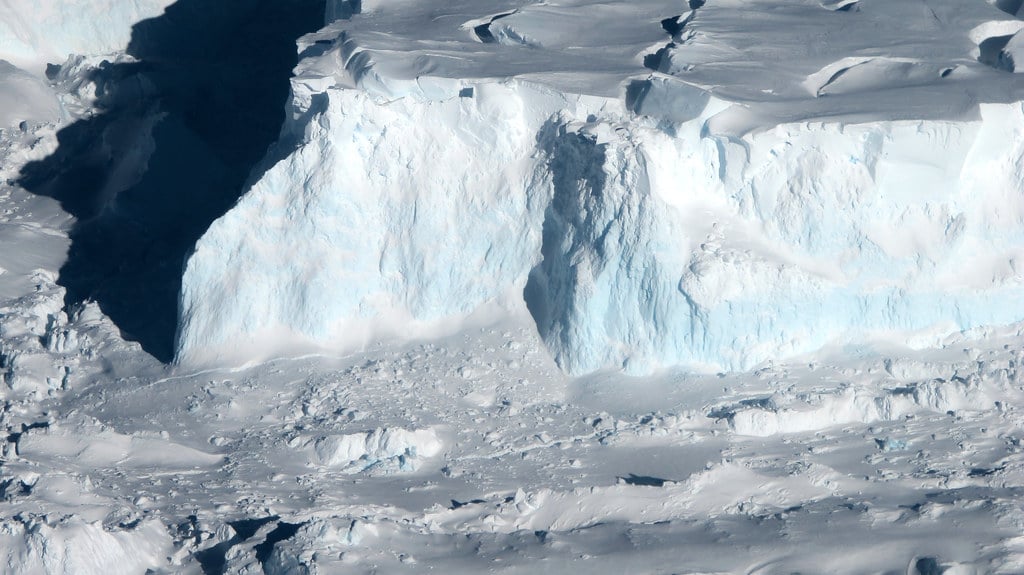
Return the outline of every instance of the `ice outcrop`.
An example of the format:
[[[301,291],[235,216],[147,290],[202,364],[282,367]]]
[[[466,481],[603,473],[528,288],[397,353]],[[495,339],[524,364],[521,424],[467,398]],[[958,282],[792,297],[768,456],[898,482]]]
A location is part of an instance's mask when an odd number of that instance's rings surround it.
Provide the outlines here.
[[[7,552],[2,564],[5,573],[20,574],[50,573],[64,575],[103,575],[111,573],[140,573],[164,565],[171,549],[171,538],[163,524],[158,520],[146,520],[129,528],[107,529],[99,522],[88,522],[76,517],[56,519],[19,515],[0,524],[0,545]]]
[[[424,458],[432,457],[441,452],[443,444],[434,429],[407,430],[402,428],[379,428],[368,432],[323,436],[311,441],[310,444],[315,455],[314,462],[327,467],[337,468],[341,473],[355,473],[366,472],[387,474],[396,471],[415,471]]]
[[[379,46],[380,34],[359,32],[357,17],[308,37],[293,89],[291,118],[283,133],[295,149],[268,168],[238,205],[210,228],[187,263],[181,296],[178,359],[187,362],[251,360],[307,348],[348,349],[380,336],[429,336],[499,302],[525,301],[555,359],[571,374],[616,366],[638,374],[673,365],[712,369],[745,369],[769,359],[884,335],[915,345],[955,331],[1024,320],[1024,201],[1021,196],[1024,114],[1021,103],[942,100],[945,117],[903,106],[880,86],[893,69],[901,73],[895,94],[940,99],[946,68],[914,58],[865,60],[841,83],[836,72],[810,92],[806,84],[830,68],[819,61],[802,62],[805,75],[790,88],[808,103],[808,118],[770,98],[757,105],[723,99],[682,76],[644,73],[638,58],[587,46],[605,71],[634,69],[611,95],[604,76],[578,71],[579,62],[546,59],[567,46],[483,44],[470,26],[456,29],[490,67],[502,53],[514,61],[496,75],[443,59],[453,40],[440,33],[432,51],[417,43],[400,58]],[[851,97],[881,90],[875,119]],[[1018,90],[1012,76],[979,64],[972,66]],[[608,37],[625,47],[633,23]],[[814,18],[845,18],[850,14],[816,9]],[[513,22],[521,32],[531,27],[529,13]],[[478,13],[503,14],[497,1]],[[656,13],[658,2],[642,2],[639,9]],[[366,26],[382,26],[384,8]]]

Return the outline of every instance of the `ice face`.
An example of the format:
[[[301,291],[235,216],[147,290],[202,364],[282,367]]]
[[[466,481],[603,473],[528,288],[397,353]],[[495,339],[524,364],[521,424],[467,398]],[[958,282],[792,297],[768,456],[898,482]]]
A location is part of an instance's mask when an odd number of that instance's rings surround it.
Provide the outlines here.
[[[605,47],[590,46],[587,64],[550,58],[569,47],[530,9],[493,2],[484,18],[436,17],[428,27],[459,21],[448,32],[430,31],[436,50],[425,54],[424,41],[396,55],[383,44],[404,41],[402,23],[417,14],[387,14],[384,6],[305,38],[285,139],[296,147],[269,167],[244,198],[202,237],[184,271],[177,356],[183,362],[246,361],[307,348],[349,349],[381,336],[431,337],[500,301],[513,311],[524,302],[557,363],[573,375],[611,367],[642,374],[670,366],[731,371],[831,345],[884,337],[920,345],[952,332],[1024,319],[1020,264],[1024,241],[1024,205],[1019,194],[1024,116],[1019,103],[968,101],[942,87],[948,69],[923,57],[852,57],[805,58],[793,67],[806,73],[786,88],[806,102],[785,107],[772,94],[756,105],[723,98],[685,79],[683,67],[669,75],[637,76],[622,71],[640,64],[622,48],[642,34],[609,7],[577,13],[613,28]],[[658,2],[643,2],[644,19],[679,38],[682,26],[698,26],[700,15],[658,23]],[[1021,88],[1014,76],[975,62],[980,81],[1001,83],[1010,93]],[[960,14],[966,43],[985,17],[1004,25],[995,11]],[[460,43],[477,46],[480,55],[449,64],[439,54]],[[919,114],[904,98],[942,104]],[[478,26],[496,27],[504,42],[481,37]],[[727,53],[720,48],[695,51],[708,62]],[[620,76],[619,92],[608,94],[609,69]],[[816,18],[846,17],[816,5]],[[722,26],[723,13],[712,13],[708,30]],[[388,22],[396,32],[386,37],[374,31]],[[511,37],[529,38],[528,46],[508,46]]]
[[[526,294],[543,336],[562,366],[574,374],[617,365],[638,373],[677,364],[741,370],[768,359],[814,350],[828,343],[858,341],[884,333],[921,344],[931,336],[987,325],[1011,323],[1024,317],[1020,300],[1021,206],[1016,183],[1021,153],[1017,135],[1024,125],[1020,105],[983,106],[979,122],[896,122],[856,125],[787,125],[737,141],[700,135],[695,124],[670,135],[637,127],[617,132],[626,135],[602,144],[592,126],[554,143],[549,153],[555,192],[544,222],[543,263],[534,270]],[[582,156],[597,166],[570,162]]]
[[[472,88],[475,97],[428,102],[401,100],[384,108],[359,91],[333,91],[318,95],[301,146],[268,170],[251,191],[200,240],[186,267],[178,355],[189,357],[214,347],[260,348],[269,333],[291,334],[327,347],[343,340],[363,337],[366,330],[408,334],[419,321],[427,330],[438,321],[463,315],[517,287],[521,289],[539,252],[541,215],[546,198],[542,171],[530,161],[536,135],[529,127],[542,121],[542,112],[521,103],[522,94],[512,87],[494,84]],[[548,111],[566,104],[562,96],[541,94],[534,99]]]

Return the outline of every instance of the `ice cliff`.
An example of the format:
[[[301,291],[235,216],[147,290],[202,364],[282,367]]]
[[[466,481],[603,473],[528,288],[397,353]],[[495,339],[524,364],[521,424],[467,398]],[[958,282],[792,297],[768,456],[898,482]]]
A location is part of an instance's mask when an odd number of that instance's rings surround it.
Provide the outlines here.
[[[247,194],[200,239],[185,268],[179,312],[178,359],[184,362],[239,362],[310,349],[348,350],[378,337],[425,337],[478,318],[528,308],[554,358],[574,375],[613,366],[640,374],[675,364],[702,369],[746,369],[762,361],[879,337],[916,345],[946,334],[1024,320],[1023,82],[991,62],[991,36],[1021,29],[1020,22],[986,3],[934,2],[933,12],[863,0],[842,11],[800,0],[694,2],[681,14],[673,3],[649,0],[627,6],[579,1],[559,3],[455,2],[445,8],[386,2],[330,4],[328,19],[363,11],[303,39],[283,138]],[[761,43],[728,27],[731,19],[765,16]],[[871,26],[874,46],[860,46],[857,28]]]

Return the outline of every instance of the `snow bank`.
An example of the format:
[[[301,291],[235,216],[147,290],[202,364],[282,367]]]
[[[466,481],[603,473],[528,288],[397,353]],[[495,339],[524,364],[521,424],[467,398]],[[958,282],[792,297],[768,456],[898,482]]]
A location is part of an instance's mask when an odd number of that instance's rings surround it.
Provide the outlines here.
[[[839,343],[884,336],[920,346],[948,333],[1024,319],[1020,257],[1024,248],[1024,206],[1020,193],[1023,115],[1020,103],[962,104],[931,86],[947,75],[941,66],[901,57],[852,61],[804,57],[792,71],[807,72],[790,86],[822,120],[779,121],[800,113],[769,98],[757,105],[725,100],[679,76],[637,74],[636,44],[650,45],[648,24],[663,35],[655,15],[668,9],[654,0],[638,4],[636,22],[609,8],[560,12],[580,17],[571,25],[608,26],[610,40],[601,46],[584,37],[548,38],[544,19],[525,8],[501,25],[533,40],[528,51],[489,40],[477,30],[501,3],[473,9],[479,16],[445,28],[471,11],[434,18],[426,31],[403,24],[417,14],[378,9],[305,38],[285,137],[296,148],[269,168],[234,209],[212,225],[187,263],[181,297],[177,359],[184,362],[239,362],[307,349],[347,350],[379,337],[432,337],[487,309],[515,308],[524,300],[560,366],[574,375],[612,366],[642,374],[671,365],[733,370]],[[899,109],[883,88],[894,73],[904,99],[923,94],[946,118],[922,109]],[[861,101],[846,97],[875,90],[881,94],[872,118]],[[468,62],[445,59],[460,44],[479,46]],[[964,43],[972,27],[991,15],[970,11],[962,18]],[[587,62],[554,58],[569,47],[591,54]],[[833,68],[826,86],[809,91],[806,83]],[[815,7],[814,18],[836,18],[845,13]]]
[[[17,452],[20,457],[34,460],[49,459],[64,462],[65,467],[80,466],[120,466],[126,468],[149,468],[161,465],[179,466],[188,469],[197,469],[216,465],[224,461],[222,456],[205,453],[159,436],[152,437],[127,435],[116,432],[89,418],[79,417],[69,417],[74,424],[52,425],[40,430],[34,430],[21,434],[17,441]]]
[[[436,510],[425,515],[424,520],[435,532],[442,527],[460,532],[484,531],[489,532],[543,531],[560,532],[589,528],[602,523],[620,522],[639,523],[666,522],[686,518],[695,513],[713,515],[736,512],[741,509],[783,509],[796,503],[794,493],[811,500],[829,495],[828,490],[821,487],[821,476],[837,475],[830,469],[815,469],[805,476],[771,477],[732,463],[714,464],[680,482],[670,481],[659,487],[624,484],[580,488],[570,491],[561,491],[545,488],[530,492],[519,490],[512,496],[502,498],[498,502]]]

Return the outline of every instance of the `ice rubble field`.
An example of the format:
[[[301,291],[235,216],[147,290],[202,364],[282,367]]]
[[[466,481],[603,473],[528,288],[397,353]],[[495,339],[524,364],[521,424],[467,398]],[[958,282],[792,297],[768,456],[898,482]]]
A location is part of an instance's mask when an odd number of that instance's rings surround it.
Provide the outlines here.
[[[171,2],[0,2],[0,365],[5,435],[0,462],[0,569],[6,573],[690,573],[1010,574],[1024,572],[1023,196],[1024,28],[1016,1],[750,0],[591,2],[328,0],[324,28],[302,37],[280,142],[254,170],[250,189],[200,238],[183,272],[176,364],[157,363],[92,301],[66,306],[60,275],[77,223],[57,202],[19,186],[22,167],[56,152],[58,131],[100,113],[98,95],[118,96],[92,72],[125,56],[135,22],[162,15]]]

